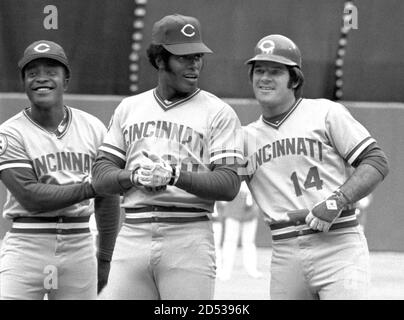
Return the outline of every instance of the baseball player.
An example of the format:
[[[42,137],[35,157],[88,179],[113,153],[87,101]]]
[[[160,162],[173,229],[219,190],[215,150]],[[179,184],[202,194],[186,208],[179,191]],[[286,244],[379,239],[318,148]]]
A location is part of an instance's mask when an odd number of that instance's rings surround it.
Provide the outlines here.
[[[94,212],[93,201],[100,235],[98,253],[98,284],[100,290],[107,280],[110,260],[117,231],[119,212],[119,196],[96,196],[91,183],[91,171],[97,150],[106,132],[106,128],[97,118],[83,111],[64,105],[63,94],[67,88],[71,72],[65,52],[61,46],[51,41],[41,40],[28,45],[19,63],[25,91],[30,101],[30,106],[25,108],[0,126],[0,177],[7,189],[7,199],[3,211],[4,217],[13,221],[11,229],[6,235],[2,244],[0,262],[0,291],[1,299],[42,299],[47,295],[48,299],[95,299],[97,295],[97,260],[92,236],[89,229],[89,217]]]
[[[295,43],[281,35],[268,35],[256,44],[254,57],[248,60],[249,74],[255,96],[262,109],[262,117],[245,127],[245,155],[247,159],[247,182],[271,229],[273,242],[270,295],[272,299],[367,299],[369,279],[369,254],[366,239],[358,224],[352,204],[368,194],[384,179],[388,172],[388,163],[385,155],[367,129],[356,120],[343,105],[326,99],[304,99],[301,94],[304,78],[301,69],[301,54]]]
[[[124,99],[115,110],[108,132],[94,166],[94,184],[96,191],[113,194],[123,192],[122,206],[125,211],[125,220],[118,236],[112,261],[109,281],[103,293],[104,299],[212,299],[214,294],[215,268],[214,240],[210,218],[215,200],[231,200],[237,195],[240,185],[236,167],[243,158],[241,126],[238,117],[232,108],[214,95],[198,88],[198,81],[203,63],[203,54],[212,52],[202,41],[199,21],[193,17],[176,14],[165,16],[153,25],[152,42],[147,51],[150,63],[157,69],[158,81],[156,88]]]

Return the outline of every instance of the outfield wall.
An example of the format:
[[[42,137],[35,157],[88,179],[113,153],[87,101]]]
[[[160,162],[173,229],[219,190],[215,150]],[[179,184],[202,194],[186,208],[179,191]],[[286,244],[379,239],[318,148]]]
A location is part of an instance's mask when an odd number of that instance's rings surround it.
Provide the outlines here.
[[[402,122],[404,124],[404,104],[400,103],[366,102],[353,102],[345,101],[344,103],[355,117],[366,126],[386,153],[389,159],[390,167],[390,174],[374,193],[374,199],[367,212],[366,233],[369,243],[369,249],[374,250],[404,251],[404,237],[403,233],[404,223],[402,187],[404,182],[404,168],[399,164],[404,157],[404,138]],[[96,116],[107,125],[114,109],[123,97],[119,96],[77,95],[66,94],[65,99],[66,104],[86,111]],[[18,93],[0,93],[0,124],[28,105],[25,95]],[[255,120],[260,115],[260,109],[255,101],[248,99],[225,99],[236,111],[243,125]],[[257,245],[262,246],[270,245],[269,229],[260,221],[257,234]],[[10,226],[8,221],[0,218],[0,239]],[[4,186],[0,185],[0,204],[4,204],[5,198]]]

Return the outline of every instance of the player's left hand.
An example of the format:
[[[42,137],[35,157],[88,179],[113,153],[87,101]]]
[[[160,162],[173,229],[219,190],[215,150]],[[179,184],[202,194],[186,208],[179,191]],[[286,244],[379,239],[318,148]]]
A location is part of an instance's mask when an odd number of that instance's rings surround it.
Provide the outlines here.
[[[331,226],[338,217],[342,211],[344,207],[348,204],[347,198],[338,190],[331,194],[328,198],[323,201],[316,204],[309,213],[306,217],[305,222],[309,225],[311,229],[326,232],[328,232]]]
[[[148,187],[156,187],[165,186],[169,184],[175,184],[176,181],[173,167],[167,162],[157,155],[148,153],[144,151],[144,156],[153,161],[150,163],[143,163],[138,170],[138,180],[143,186]],[[170,183],[172,181],[175,183]]]
[[[110,270],[110,261],[108,261],[101,259],[98,258],[97,261],[98,265],[97,270],[98,279],[97,286],[97,293],[99,294],[106,285],[107,284]]]

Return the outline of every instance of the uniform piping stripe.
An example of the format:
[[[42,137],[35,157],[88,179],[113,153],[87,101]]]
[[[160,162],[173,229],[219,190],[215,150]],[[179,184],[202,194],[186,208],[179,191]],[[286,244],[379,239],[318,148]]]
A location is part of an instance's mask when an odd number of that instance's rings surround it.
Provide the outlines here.
[[[76,223],[26,223],[14,222],[12,225],[13,228],[18,229],[75,229],[86,228],[90,227],[88,222]]]
[[[104,144],[99,147],[99,150],[112,154],[120,158],[125,161],[126,161],[126,154],[121,150],[116,148],[111,145],[107,144]]]
[[[238,158],[242,160],[244,160],[243,156],[241,154],[237,153],[229,152],[230,153],[225,153],[219,154],[210,158],[210,162],[212,162],[222,158],[230,157],[234,157]]]
[[[72,112],[70,108],[71,107],[65,106],[67,111],[68,122],[62,133],[58,136],[56,137],[59,139],[63,138],[66,134],[67,133],[69,128],[72,121]]]
[[[3,170],[10,168],[31,168],[32,170],[32,165],[28,163],[21,163],[11,162],[13,163],[5,164],[0,165],[0,171]]]
[[[338,223],[348,221],[355,220],[356,218],[356,216],[354,215],[350,215],[352,216],[342,217],[337,218],[335,222],[333,223]]]
[[[11,228],[10,232],[13,233],[20,233],[41,234],[70,234],[89,233],[91,229],[87,228],[65,229],[57,229],[53,228],[49,229],[25,229]]]
[[[153,90],[153,95],[155,98],[157,102],[164,111],[166,111],[175,107],[191,99],[201,91],[202,90],[198,88],[196,91],[189,96],[181,100],[179,100],[173,103],[167,103],[158,96],[156,89]]]
[[[293,231],[281,232],[285,229],[278,230],[275,234],[272,230],[272,240],[274,241],[286,239],[305,235],[312,234],[320,232],[319,230],[313,230],[308,227],[304,226],[306,227],[303,229],[298,230],[296,229]],[[358,221],[355,216],[355,219],[353,220],[337,223],[338,222],[335,223],[330,227],[330,231],[349,227],[354,227],[359,225]]]
[[[262,117],[263,122],[272,127],[276,129],[278,129],[286,120],[293,112],[295,110],[302,100],[302,98],[299,98],[295,103],[294,105],[284,117],[277,123],[276,124],[268,121],[266,120]]]
[[[208,221],[210,220],[208,216],[206,215],[202,215],[204,216],[184,216],[178,217],[180,216],[170,217],[160,217],[156,216],[148,217],[130,218],[126,217],[125,222],[126,223],[130,224],[149,223],[184,223],[195,222]]]
[[[69,128],[72,121],[72,112],[68,106],[64,106],[66,107],[67,116],[68,118],[68,122],[62,133],[56,138],[60,139],[64,136],[65,136]],[[27,108],[23,110],[23,112],[24,116],[33,124],[45,132],[47,132],[48,134],[52,133],[41,126],[32,119],[30,117],[27,112],[27,110],[30,108]]]
[[[271,230],[272,235],[277,235],[287,233],[295,232],[296,228],[297,227],[291,226],[289,227],[288,227],[276,230]]]
[[[30,160],[9,160],[1,162],[1,165],[12,163],[17,163],[17,164],[21,163],[28,164],[32,166],[32,161]]]
[[[290,221],[288,222],[269,223],[269,222],[270,221],[266,220],[265,221],[270,227],[272,231],[282,229],[284,229],[288,227],[296,227],[300,225],[305,225],[305,220],[303,219],[298,223]],[[352,209],[347,209],[342,211],[339,217],[335,222],[341,221],[352,220],[356,219],[356,214],[355,216],[356,209],[354,208]]]
[[[348,163],[352,164],[357,158],[364,149],[365,149],[371,144],[375,142],[377,142],[371,137],[369,137],[365,139],[354,148],[348,155],[346,159]]]
[[[19,216],[13,218],[13,222],[18,223],[84,223],[89,222],[90,217],[88,216],[52,216],[48,217],[40,216]]]
[[[126,152],[119,148],[113,145],[105,143],[104,143],[100,146],[104,147],[114,150],[117,152],[121,153],[124,157],[126,154]]]

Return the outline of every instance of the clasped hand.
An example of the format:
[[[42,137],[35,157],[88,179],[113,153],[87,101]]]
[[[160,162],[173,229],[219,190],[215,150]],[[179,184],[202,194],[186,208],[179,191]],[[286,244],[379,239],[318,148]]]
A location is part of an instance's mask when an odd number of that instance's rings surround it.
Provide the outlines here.
[[[167,186],[171,182],[175,180],[175,177],[173,171],[173,167],[167,162],[160,157],[154,154],[143,151],[144,158],[143,158],[138,167],[134,172],[133,182],[137,185],[141,185],[147,188],[154,188],[163,187]]]

